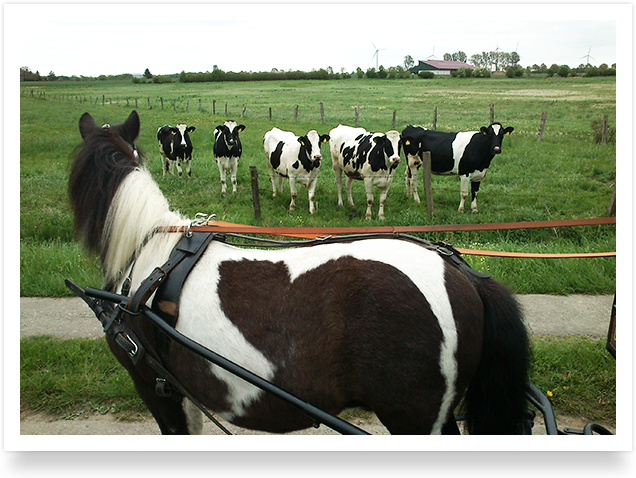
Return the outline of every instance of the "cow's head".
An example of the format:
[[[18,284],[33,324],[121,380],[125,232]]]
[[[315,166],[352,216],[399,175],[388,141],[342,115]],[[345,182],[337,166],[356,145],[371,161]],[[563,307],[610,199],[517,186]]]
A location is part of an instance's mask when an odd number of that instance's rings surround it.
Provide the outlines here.
[[[215,141],[224,141],[228,149],[232,149],[235,145],[239,143],[239,133],[246,128],[244,125],[239,125],[234,121],[225,121],[223,125],[216,126],[214,134],[215,136]]]
[[[185,124],[179,124],[173,129],[173,133],[175,136],[174,141],[182,147],[185,148],[192,145],[190,140],[189,133],[195,131],[196,127],[190,125],[189,127]]]
[[[376,136],[372,140],[383,149],[384,154],[388,161],[387,165],[389,165],[393,168],[397,167],[400,161],[401,138],[399,131],[391,130],[385,134]]]
[[[322,159],[320,148],[321,144],[328,142],[330,138],[328,134],[319,135],[316,130],[311,130],[304,136],[298,137],[298,142],[305,147],[308,159],[314,164],[314,167],[319,167]]]
[[[493,154],[500,154],[503,137],[505,135],[511,134],[515,128],[511,127],[508,127],[504,129],[500,123],[494,123],[487,127],[481,127],[481,133],[489,137],[490,143],[490,152]]]

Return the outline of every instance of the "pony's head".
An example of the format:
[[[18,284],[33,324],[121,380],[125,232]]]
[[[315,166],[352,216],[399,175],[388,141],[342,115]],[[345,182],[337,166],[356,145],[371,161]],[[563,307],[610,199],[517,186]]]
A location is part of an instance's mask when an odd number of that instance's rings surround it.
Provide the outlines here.
[[[88,249],[103,256],[105,252],[102,243],[102,236],[108,212],[113,198],[122,181],[133,171],[143,165],[134,142],[140,132],[140,120],[136,110],[132,112],[123,124],[98,126],[89,113],[84,113],[78,123],[83,142],[78,148],[71,167],[69,182],[69,195],[74,214],[75,229]]]

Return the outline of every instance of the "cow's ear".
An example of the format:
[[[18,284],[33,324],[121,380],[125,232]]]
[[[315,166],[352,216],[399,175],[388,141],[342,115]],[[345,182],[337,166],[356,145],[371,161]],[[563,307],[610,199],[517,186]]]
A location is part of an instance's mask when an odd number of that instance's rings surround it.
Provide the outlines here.
[[[489,134],[488,133],[488,128],[483,126],[480,129],[481,133],[485,135]]]
[[[298,142],[303,146],[305,146],[306,142],[305,144],[305,137],[301,136],[297,138]]]
[[[87,112],[80,117],[79,123],[79,127],[80,133],[83,139],[84,139],[92,132],[97,129],[97,125],[91,115]]]
[[[178,128],[174,127],[173,128],[171,125],[170,130],[173,135],[177,133],[178,132]]]
[[[325,134],[321,136],[320,137],[321,142],[325,143],[329,141],[330,140],[330,136],[327,134]]]
[[[244,125],[238,125],[240,126],[236,126],[238,127],[236,128],[238,132],[241,132],[246,129],[246,126]]]
[[[504,134],[509,135],[514,131],[514,128],[512,127],[508,127],[504,130]]]
[[[188,127],[186,131],[188,132],[192,132],[196,130],[196,127],[195,126],[192,126]]]
[[[402,137],[401,139],[401,143],[406,146],[409,146],[411,143],[411,138],[409,137]]]

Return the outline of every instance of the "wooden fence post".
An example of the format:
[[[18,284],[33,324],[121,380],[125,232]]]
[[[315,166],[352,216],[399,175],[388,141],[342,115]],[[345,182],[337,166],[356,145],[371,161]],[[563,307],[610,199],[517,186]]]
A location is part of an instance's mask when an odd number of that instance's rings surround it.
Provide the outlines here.
[[[163,111],[164,107],[164,102],[162,97],[160,97],[161,108]]]
[[[325,124],[324,109],[323,102],[320,102],[320,109],[321,121],[323,125]]]
[[[394,130],[396,126],[396,111],[395,108],[393,112],[392,123],[392,129]]]
[[[600,143],[604,145],[607,141],[608,120],[608,115],[605,115],[604,117],[602,131],[602,135]]]
[[[615,216],[616,214],[616,184],[613,189],[613,193],[608,207],[607,214],[609,216]]]
[[[202,105],[202,101],[200,98],[198,101],[198,111],[201,112]]]
[[[295,105],[294,112],[294,117],[293,122],[296,123],[297,121],[298,116],[298,112],[299,106],[297,105]]]
[[[537,137],[537,141],[540,141],[542,138],[546,121],[547,119],[547,113],[545,110],[542,114],[539,130]]]
[[[273,108],[269,107],[269,120],[271,123],[272,119],[272,109]]]
[[[213,100],[213,115],[217,114],[216,113],[216,100]]]
[[[261,213],[259,197],[258,174],[256,166],[249,166],[250,175],[251,181],[251,187],[252,199],[254,211],[255,219],[261,219]]]
[[[229,103],[225,102],[225,114],[227,117],[228,113],[228,104]]]
[[[244,104],[243,107],[241,115],[241,118],[245,118],[244,117],[246,110],[247,104]]]
[[[186,113],[190,112],[189,111],[189,100],[187,100],[186,109]]]
[[[135,107],[137,110],[138,106],[138,100],[139,99],[135,98]]]
[[[102,95],[102,106],[104,106],[105,102],[105,95]]]
[[[359,125],[359,109],[356,105],[355,110],[355,127],[358,127]]]
[[[424,181],[425,196],[427,211],[430,216],[433,216],[434,212],[432,190],[432,177],[431,156],[430,152],[423,152],[422,158],[423,160],[422,166],[422,170]]]
[[[490,104],[490,124],[493,124],[494,122],[494,104]]]
[[[173,100],[173,109],[176,113],[176,100]]]
[[[433,116],[433,120],[432,129],[435,130],[436,130],[437,126],[437,121],[438,111],[436,105],[434,108]]]

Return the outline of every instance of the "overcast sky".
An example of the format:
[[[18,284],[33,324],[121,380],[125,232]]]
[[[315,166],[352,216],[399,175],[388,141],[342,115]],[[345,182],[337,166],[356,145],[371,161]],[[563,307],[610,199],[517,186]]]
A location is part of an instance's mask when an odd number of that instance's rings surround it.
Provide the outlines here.
[[[616,63],[622,37],[631,43],[631,13],[628,17],[626,36],[622,36],[620,24],[630,6],[570,4],[563,5],[537,4],[427,4],[365,3],[351,4],[307,3],[249,4],[234,2],[230,4],[123,4],[5,5],[5,52],[8,45],[19,48],[19,63],[43,74],[98,76],[102,74],[141,73],[147,68],[154,74],[211,71],[214,65],[226,71],[310,70],[331,67],[336,71],[375,67],[374,53],[378,48],[379,63],[386,67],[402,65],[407,54],[415,60],[443,59],[444,53],[464,52],[469,56],[487,51],[519,52],[523,66],[543,63],[576,66],[587,61],[588,51],[593,65]]]

